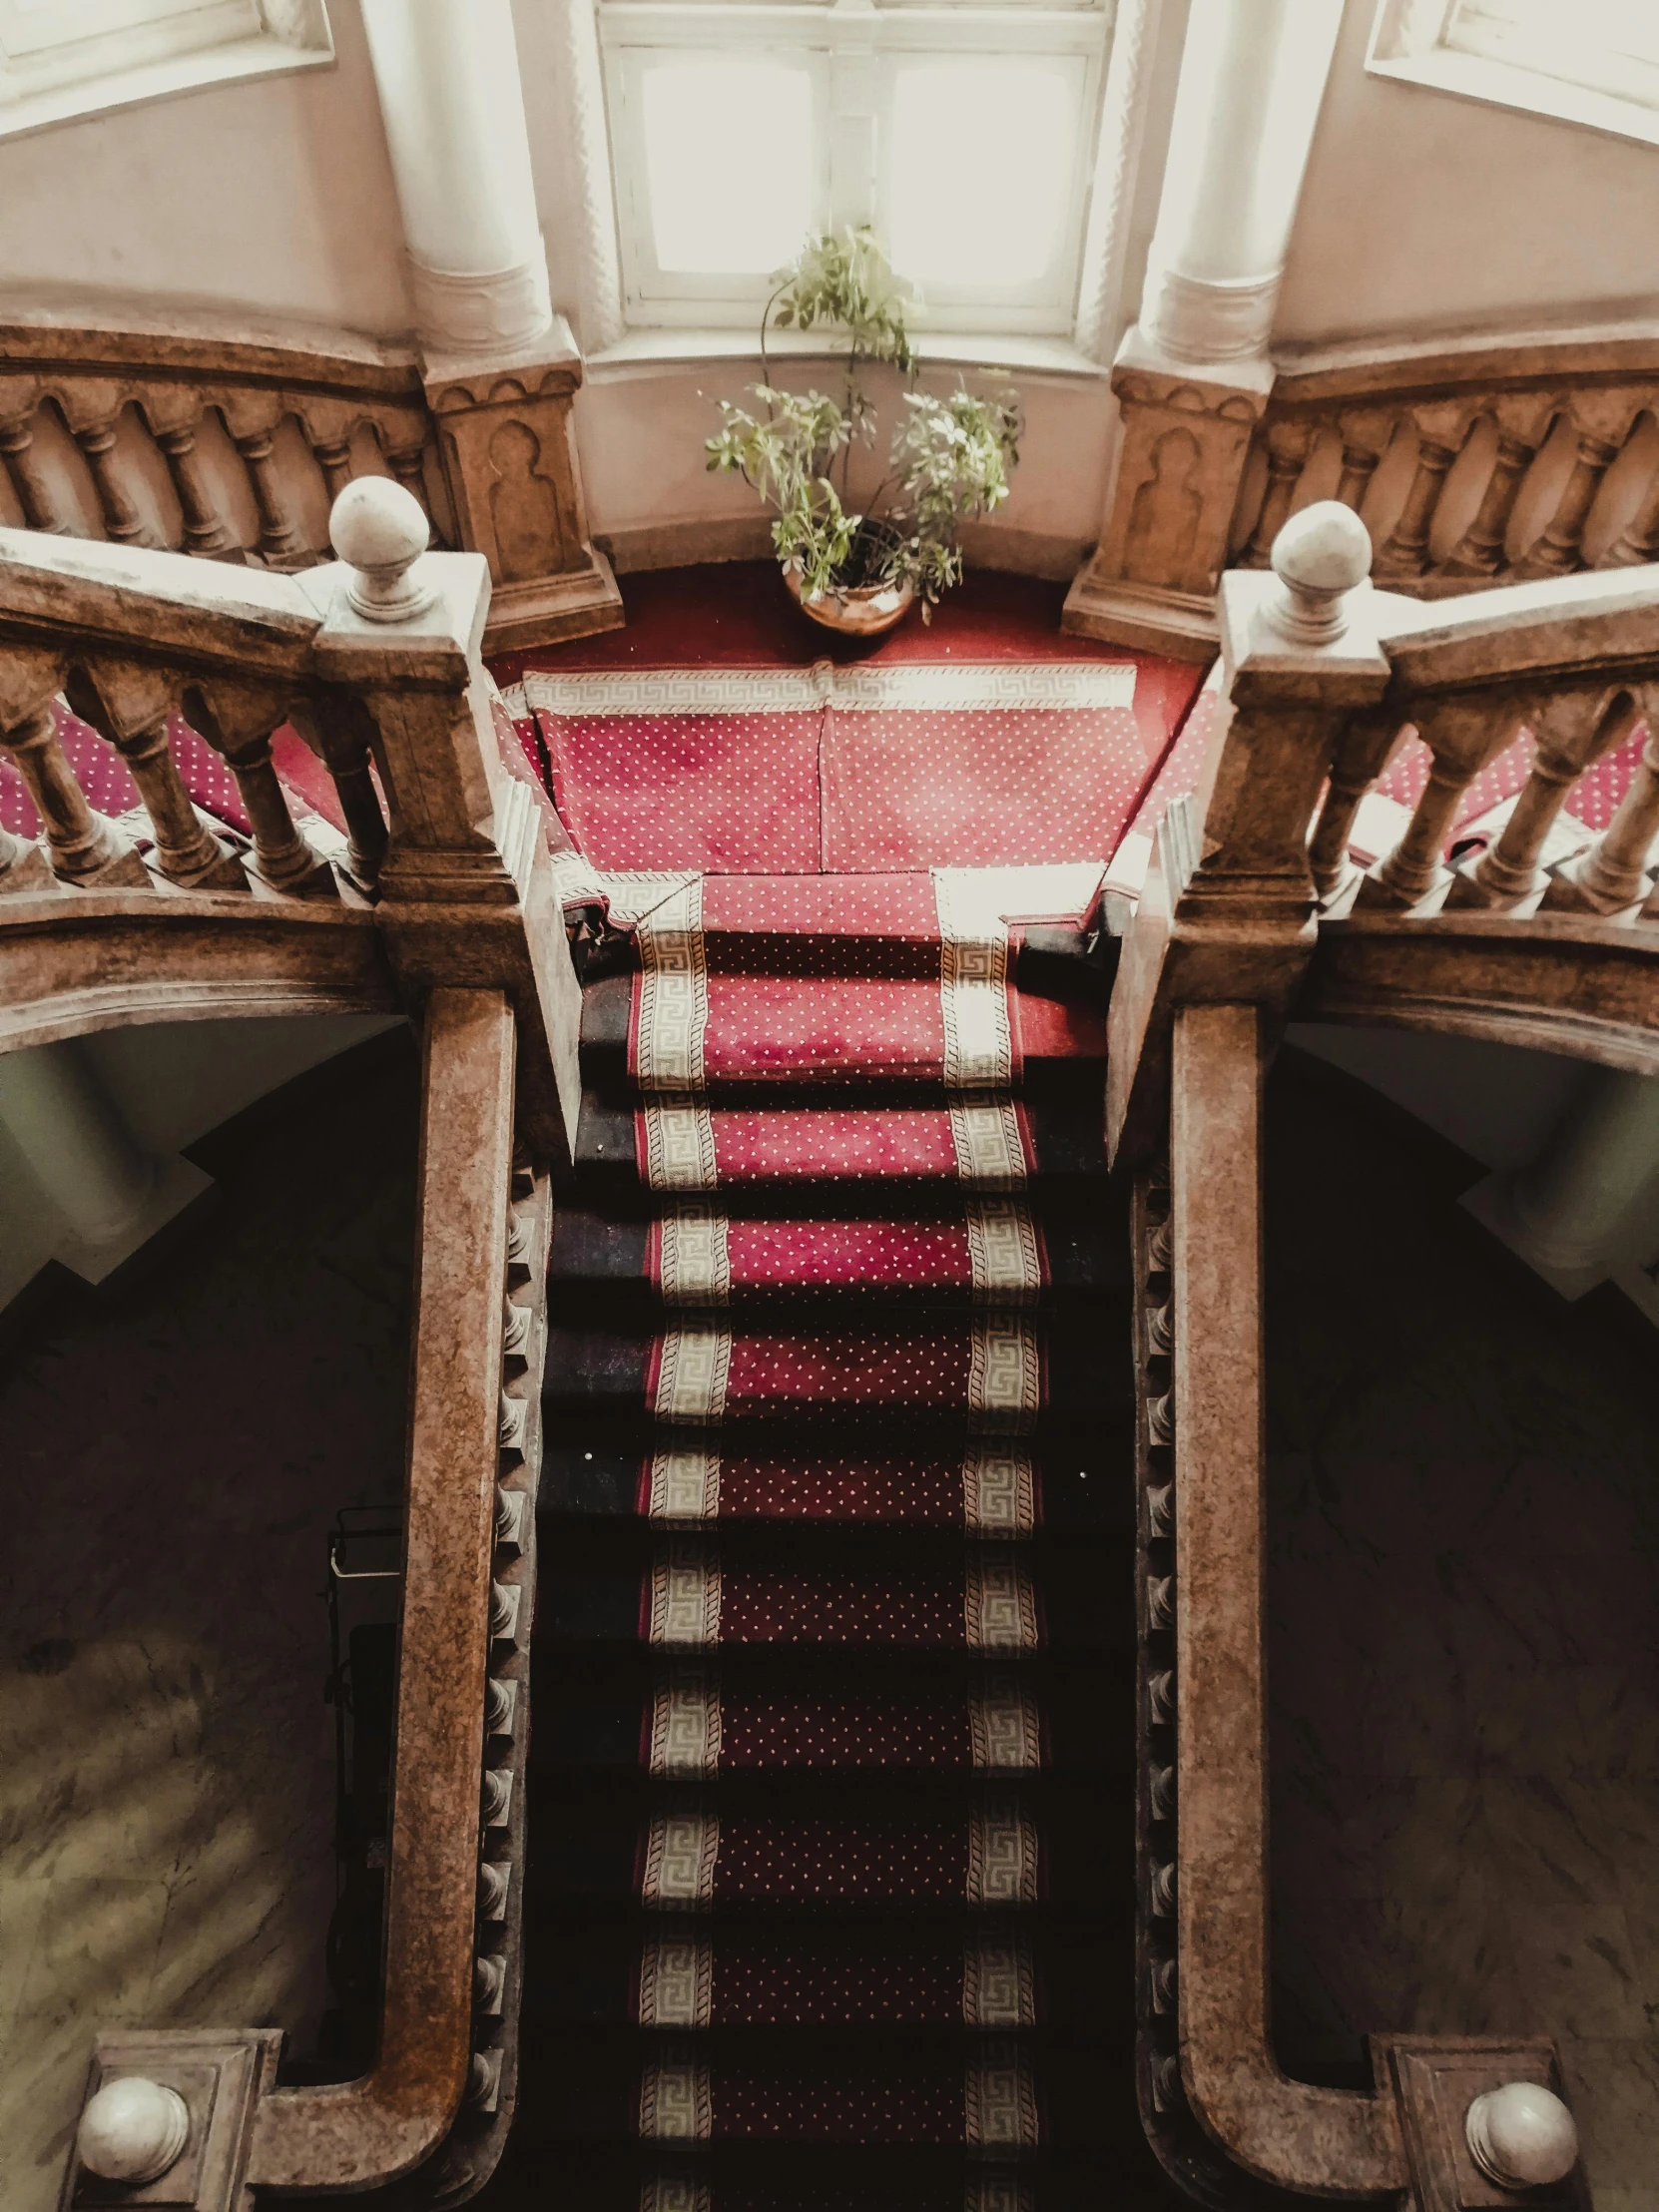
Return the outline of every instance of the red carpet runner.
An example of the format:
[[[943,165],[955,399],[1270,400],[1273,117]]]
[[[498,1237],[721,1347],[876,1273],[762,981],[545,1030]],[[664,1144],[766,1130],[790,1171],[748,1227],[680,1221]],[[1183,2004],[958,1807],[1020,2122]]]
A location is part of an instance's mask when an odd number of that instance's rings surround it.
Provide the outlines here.
[[[523,2064],[509,2161],[485,2203],[562,2202],[589,2212],[811,2212],[863,2204],[906,2212],[1025,2212],[1162,2202],[1134,2109],[1129,1929],[1133,1717],[1126,1236],[1106,1198],[1100,1134],[1109,943],[1100,936],[1094,864],[813,879],[657,873],[590,880],[586,913],[582,1125],[553,1245]]]

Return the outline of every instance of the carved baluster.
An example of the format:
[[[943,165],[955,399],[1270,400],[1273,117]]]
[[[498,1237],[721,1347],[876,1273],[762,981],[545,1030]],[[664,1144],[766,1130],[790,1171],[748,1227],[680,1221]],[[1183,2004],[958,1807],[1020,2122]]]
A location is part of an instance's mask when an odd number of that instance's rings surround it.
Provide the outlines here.
[[[1573,468],[1551,521],[1533,547],[1516,563],[1512,574],[1517,581],[1572,573],[1582,567],[1581,539],[1584,525],[1606,472],[1620,451],[1620,442],[1581,428]]]
[[[187,721],[228,761],[252,827],[254,845],[252,872],[271,888],[292,896],[328,895],[334,891],[333,873],[294,823],[272,757],[272,734],[280,724],[281,710],[257,693],[231,690],[215,704],[199,688],[186,692],[182,705]]]
[[[1378,552],[1376,570],[1377,576],[1400,578],[1421,575],[1428,565],[1429,538],[1436,509],[1451,466],[1460,448],[1419,429],[1415,471],[1402,508],[1391,534]]]
[[[1507,432],[1499,434],[1492,470],[1477,511],[1459,542],[1435,573],[1449,577],[1478,578],[1495,575],[1504,564],[1507,528],[1523,481],[1536,456],[1537,445],[1529,445],[1521,437]]]
[[[1268,474],[1261,512],[1239,564],[1244,567],[1266,568],[1270,563],[1273,544],[1290,513],[1292,503],[1306,460],[1312,434],[1308,425],[1297,422],[1282,422],[1271,425],[1268,432]]]
[[[1349,869],[1349,843],[1354,822],[1366,793],[1383,771],[1392,752],[1409,731],[1395,709],[1380,708],[1360,711],[1352,719],[1339,745],[1325,798],[1310,844],[1310,868],[1322,900],[1328,901],[1341,885]]]
[[[198,556],[211,558],[236,557],[241,550],[226,518],[218,510],[207,486],[196,445],[195,424],[179,424],[157,431],[157,441],[166,458],[184,518],[184,550]]]
[[[1659,465],[1656,465],[1651,481],[1640,503],[1618,538],[1603,556],[1600,566],[1611,567],[1642,565],[1659,559]]]
[[[1614,913],[1644,900],[1654,889],[1647,867],[1659,830],[1659,738],[1653,734],[1659,718],[1650,713],[1649,735],[1631,781],[1603,837],[1586,853],[1575,856],[1551,876],[1541,908]]]
[[[99,500],[107,537],[113,542],[126,543],[150,542],[139,510],[120,481],[112,457],[117,438],[119,416],[113,414],[103,420],[78,427],[72,432],[80,449],[87,458]]]
[[[1407,908],[1417,905],[1445,876],[1440,854],[1456,819],[1457,806],[1472,780],[1507,744],[1527,712],[1524,703],[1508,699],[1439,700],[1417,712],[1417,728],[1432,755],[1431,774],[1396,849],[1368,872],[1355,901],[1360,908]]]
[[[153,866],[183,888],[247,890],[247,880],[240,856],[206,829],[197,814],[168,743],[169,705],[156,705],[159,687],[147,681],[137,708],[130,696],[118,719],[105,702],[97,681],[78,668],[71,675],[65,691],[71,708],[111,743],[128,766],[149,817],[154,842]]]
[[[53,534],[74,535],[72,519],[64,512],[33,450],[33,407],[27,412],[0,423],[0,449],[29,528]]]
[[[1342,470],[1335,496],[1339,502],[1357,511],[1361,508],[1367,490],[1381,459],[1381,454],[1345,438],[1342,449]]]
[[[1533,718],[1537,741],[1530,775],[1498,839],[1470,865],[1458,870],[1448,893],[1447,905],[1511,908],[1533,895],[1545,882],[1538,856],[1571,787],[1585,770],[1628,736],[1640,714],[1637,702],[1628,691],[1618,691],[1609,700],[1604,692],[1560,694],[1541,702]]]
[[[290,720],[321,760],[335,785],[347,828],[349,878],[367,894],[373,891],[388,844],[388,830],[369,761],[374,726],[365,707],[348,693],[327,693],[313,703],[295,706]]]
[[[349,435],[331,440],[311,438],[311,450],[322,472],[330,504],[353,478],[354,474]]]
[[[436,543],[436,527],[427,490],[424,465],[426,446],[424,441],[418,444],[404,445],[388,450],[386,458],[393,475],[417,500],[432,526]]]
[[[143,859],[123,830],[90,807],[65,756],[56,716],[50,704],[38,708],[4,736],[3,742],[20,771],[45,830],[54,874],[82,887],[146,887],[150,881]]]
[[[257,549],[268,565],[280,571],[311,565],[312,555],[304,543],[284,497],[273,462],[274,430],[267,428],[236,436],[234,442],[247,467],[261,523]]]

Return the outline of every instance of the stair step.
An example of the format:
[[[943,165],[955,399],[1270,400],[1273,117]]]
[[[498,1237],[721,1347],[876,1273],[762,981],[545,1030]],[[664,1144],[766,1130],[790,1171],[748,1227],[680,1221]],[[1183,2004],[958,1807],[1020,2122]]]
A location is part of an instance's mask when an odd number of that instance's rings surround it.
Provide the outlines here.
[[[1092,1092],[1038,1100],[1028,1095],[1005,1114],[1015,1172],[1012,1181],[996,1156],[980,1168],[970,1154],[965,1174],[949,1107],[939,1105],[833,1107],[808,1113],[780,1103],[771,1110],[715,1106],[706,1113],[712,1173],[695,1189],[757,1190],[810,1185],[833,1188],[855,1184],[893,1186],[912,1199],[916,1192],[940,1188],[999,1191],[1022,1187],[1028,1177],[1104,1182],[1106,1176],[1099,1083]],[[633,1189],[647,1183],[651,1148],[644,1110],[604,1099],[590,1089],[583,1094],[576,1145],[576,1167]]]

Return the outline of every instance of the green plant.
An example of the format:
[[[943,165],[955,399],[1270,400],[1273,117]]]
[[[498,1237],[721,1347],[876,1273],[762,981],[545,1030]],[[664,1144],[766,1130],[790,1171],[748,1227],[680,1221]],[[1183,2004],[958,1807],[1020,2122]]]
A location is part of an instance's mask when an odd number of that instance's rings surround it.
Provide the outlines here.
[[[871,232],[863,229],[814,238],[780,280],[762,315],[763,381],[750,389],[757,411],[722,400],[722,428],[705,442],[710,469],[739,473],[777,513],[771,532],[780,560],[797,571],[804,596],[838,595],[860,587],[912,584],[927,621],[942,591],[961,579],[960,527],[966,520],[989,514],[1005,500],[1024,424],[1017,392],[978,395],[962,384],[943,397],[916,388],[918,364],[905,327],[904,308],[914,297],[893,273]],[[841,400],[812,389],[804,395],[783,391],[773,380],[767,348],[768,327],[806,330],[824,323],[848,336]],[[901,415],[891,440],[888,472],[862,514],[848,511],[852,445],[873,445],[878,425],[858,371],[872,361],[890,363],[908,378]]]

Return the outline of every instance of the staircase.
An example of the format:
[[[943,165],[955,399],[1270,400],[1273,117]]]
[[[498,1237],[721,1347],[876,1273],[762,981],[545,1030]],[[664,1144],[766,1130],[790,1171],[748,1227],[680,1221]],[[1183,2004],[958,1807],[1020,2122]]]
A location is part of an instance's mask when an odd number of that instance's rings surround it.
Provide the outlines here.
[[[859,2202],[923,2212],[1007,2212],[1096,2200],[1107,2176],[1125,2205],[1161,2197],[1134,2107],[1132,2050],[1133,1639],[1128,1242],[1105,1182],[1101,1124],[1108,955],[1090,869],[1056,868],[845,877],[618,877],[582,936],[584,1112],[552,1246],[525,1990],[517,2118],[496,2203],[540,2175],[586,2211],[743,2212]]]

